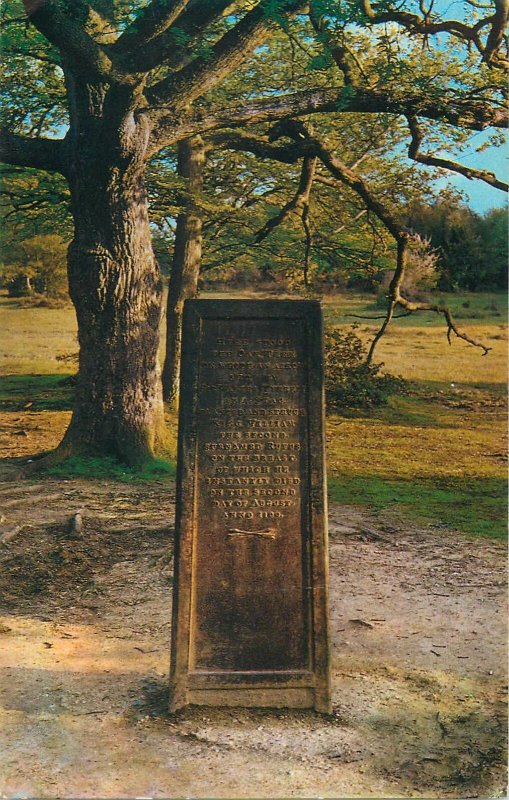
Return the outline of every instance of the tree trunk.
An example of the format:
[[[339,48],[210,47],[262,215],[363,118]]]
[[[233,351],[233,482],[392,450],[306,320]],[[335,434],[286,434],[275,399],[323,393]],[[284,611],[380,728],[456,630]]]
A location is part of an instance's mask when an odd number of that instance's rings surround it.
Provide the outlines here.
[[[166,355],[163,372],[163,394],[165,400],[174,404],[178,396],[182,334],[182,317],[184,300],[196,297],[202,250],[202,215],[199,203],[203,182],[203,170],[205,162],[205,152],[203,142],[199,136],[180,142],[178,146],[178,174],[187,180],[187,190],[184,200],[184,209],[178,216],[167,304],[166,341]]]
[[[164,424],[158,350],[162,290],[159,271],[152,250],[146,195],[143,177],[149,131],[136,122],[128,102],[98,86],[80,85],[79,78],[66,76],[73,101],[69,147],[73,149],[69,179],[76,233],[68,251],[69,290],[76,310],[80,349],[78,378],[72,420],[60,448],[65,454],[78,453],[111,455],[133,465],[139,465],[153,457],[154,447]]]

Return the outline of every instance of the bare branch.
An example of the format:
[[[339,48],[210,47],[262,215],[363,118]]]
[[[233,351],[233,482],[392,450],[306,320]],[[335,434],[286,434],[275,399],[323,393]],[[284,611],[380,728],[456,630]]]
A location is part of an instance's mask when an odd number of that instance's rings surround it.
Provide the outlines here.
[[[391,22],[397,23],[407,30],[410,35],[420,35],[427,36],[440,33],[447,33],[469,44],[473,44],[481,55],[483,61],[492,66],[507,66],[507,62],[497,58],[499,48],[503,40],[504,32],[509,15],[509,5],[508,0],[494,0],[495,6],[495,13],[483,18],[471,26],[459,20],[433,20],[428,12],[421,17],[417,14],[398,9],[378,12],[374,11],[369,0],[363,0],[362,5],[364,13],[371,24],[377,24]],[[489,24],[490,30],[485,45],[481,39],[480,31]]]
[[[437,304],[421,302],[412,302],[400,296],[397,304],[411,312],[426,311],[431,311],[443,316],[447,324],[447,338],[450,345],[452,332],[458,338],[470,344],[483,350],[483,355],[487,355],[492,348],[486,346],[478,340],[471,337],[465,333],[459,330],[450,310],[447,306],[441,304]]]
[[[65,145],[64,140],[54,140],[42,138],[30,138],[14,134],[6,130],[0,130],[0,160],[5,163],[17,166],[28,167],[59,172],[65,175],[67,171],[65,155]]]
[[[447,305],[427,302],[418,302],[410,301],[401,294],[401,287],[405,275],[408,244],[408,238],[398,242],[397,266],[389,288],[388,296],[388,309],[383,323],[371,342],[366,361],[367,365],[371,363],[376,347],[395,315],[395,310],[398,306],[411,313],[422,311],[430,311],[443,316],[447,325],[447,338],[450,345],[452,332],[458,338],[482,350],[485,356],[492,348],[488,347],[478,340],[459,330],[450,310]]]
[[[453,99],[438,99],[423,93],[409,94],[405,98],[395,99],[383,91],[366,89],[351,91],[320,87],[285,95],[279,95],[251,101],[229,109],[195,110],[177,117],[165,108],[148,107],[139,113],[149,115],[153,126],[151,148],[153,153],[166,146],[193,135],[228,127],[232,128],[251,123],[267,122],[317,113],[386,113],[399,114],[406,117],[414,115],[447,123],[463,128],[482,131],[489,127],[508,127],[508,120],[504,110],[482,100],[457,97]]]
[[[352,224],[358,221],[361,217],[367,213],[367,209],[363,208],[349,221],[351,222],[343,224],[334,229],[333,233],[336,234],[341,232],[348,227],[348,224]],[[334,185],[335,182],[331,181],[322,181],[327,185]]]
[[[283,207],[278,214],[268,220],[266,224],[255,234],[254,241],[258,244],[271,234],[273,230],[286,220],[292,213],[297,212],[301,213],[308,203],[312,186],[314,175],[316,168],[316,157],[310,156],[306,156],[303,160],[300,178],[298,187],[294,195]]]
[[[302,211],[301,219],[305,234],[305,247],[303,273],[304,284],[307,288],[309,285],[309,273],[311,261],[311,250],[313,242],[312,232],[310,220],[310,210],[309,197],[308,200],[304,203]]]
[[[386,319],[386,314],[382,315],[376,315],[372,316],[368,315],[352,314],[345,314],[346,317],[360,319],[364,320],[369,321],[373,320]],[[409,311],[403,314],[394,315],[393,319],[398,319],[407,317],[412,315],[413,312]]]
[[[366,365],[370,365],[372,361],[376,347],[393,318],[398,302],[399,288],[403,280],[405,273],[407,257],[408,236],[397,240],[397,260],[396,269],[390,285],[387,297],[388,305],[385,318],[380,328],[375,335],[370,345],[366,359]]]
[[[504,34],[507,24],[509,16],[509,4],[508,0],[494,0],[495,4],[495,13],[491,19],[491,28],[486,43],[483,55],[483,60],[488,64],[496,64],[498,52],[504,38]]]
[[[301,147],[297,144],[290,144],[283,146],[277,146],[271,143],[267,137],[258,136],[254,134],[248,134],[241,130],[226,130],[212,133],[207,136],[206,142],[206,146],[213,148],[222,147],[231,150],[243,152],[250,152],[262,158],[272,159],[281,162],[291,164],[299,160],[302,156],[302,152]]]
[[[388,305],[387,313],[382,325],[371,343],[366,360],[367,365],[371,363],[376,347],[393,318],[398,305],[408,311],[431,311],[443,315],[447,323],[447,334],[449,343],[451,343],[451,334],[483,350],[483,354],[487,354],[490,348],[459,330],[448,307],[444,305],[410,301],[401,294],[402,286],[406,271],[409,244],[411,239],[409,231],[383,202],[373,194],[363,178],[340,161],[336,156],[329,152],[322,141],[310,133],[304,124],[296,122],[286,124],[285,134],[291,135],[293,127],[293,135],[302,142],[308,153],[314,153],[337,179],[354,191],[362,198],[368,209],[380,219],[396,241],[397,249],[397,259],[396,268],[387,293]]]
[[[338,159],[335,155],[331,154],[320,140],[313,136],[307,139],[313,150],[334,177],[354,191],[362,198],[368,209],[374,213],[383,223],[397,242],[404,240],[409,236],[408,231],[399,221],[396,215],[373,194],[362,177]]]
[[[509,184],[498,179],[494,173],[465,166],[451,160],[426,154],[421,154],[420,149],[424,136],[415,116],[407,117],[412,139],[408,151],[409,157],[419,163],[434,167],[446,169],[463,175],[469,179],[477,179],[481,180],[495,188],[508,192],[509,190]]]

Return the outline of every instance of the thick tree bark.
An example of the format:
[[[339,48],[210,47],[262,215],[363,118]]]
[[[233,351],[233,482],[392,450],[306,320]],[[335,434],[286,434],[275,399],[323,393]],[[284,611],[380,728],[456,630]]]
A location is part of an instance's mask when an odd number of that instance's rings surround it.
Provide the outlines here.
[[[68,139],[72,154],[69,178],[75,227],[75,236],[68,253],[69,287],[77,315],[80,350],[79,373],[72,419],[60,449],[66,455],[73,452],[108,454],[137,466],[152,457],[157,438],[163,431],[163,410],[158,353],[161,304],[161,280],[152,249],[143,174],[149,133],[144,124],[135,123],[127,97],[109,97],[102,85],[81,84],[79,76],[67,76],[69,93],[72,99],[71,129]]]
[[[205,162],[205,152],[203,142],[199,136],[180,142],[178,146],[178,174],[187,180],[187,189],[183,211],[178,215],[167,305],[166,344],[166,355],[163,373],[163,394],[165,400],[174,403],[178,396],[182,331],[182,317],[184,300],[196,297],[202,250],[202,214],[199,205],[199,198],[203,183],[203,170]]]

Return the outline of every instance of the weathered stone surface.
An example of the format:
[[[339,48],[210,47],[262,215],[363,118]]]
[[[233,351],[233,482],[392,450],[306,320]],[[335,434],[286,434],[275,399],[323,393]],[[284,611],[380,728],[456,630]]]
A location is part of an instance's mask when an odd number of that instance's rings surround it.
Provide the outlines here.
[[[326,712],[330,707],[327,617],[327,553],[323,432],[323,380],[320,305],[312,301],[208,301],[187,301],[184,316],[177,492],[177,520],[171,676],[172,709],[191,703],[205,704],[313,707]]]

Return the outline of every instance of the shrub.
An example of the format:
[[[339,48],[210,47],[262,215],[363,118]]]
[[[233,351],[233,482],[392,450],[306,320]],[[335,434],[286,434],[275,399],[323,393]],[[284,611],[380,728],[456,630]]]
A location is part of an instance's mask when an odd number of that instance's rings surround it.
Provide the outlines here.
[[[439,266],[439,253],[431,247],[430,240],[414,234],[411,238],[407,256],[407,263],[404,277],[401,287],[402,294],[408,299],[414,301],[427,301],[429,292],[436,290],[440,278]],[[387,270],[381,282],[377,305],[381,307],[387,307],[387,294],[391,280],[394,274],[394,270]]]
[[[383,363],[366,365],[367,349],[357,334],[358,325],[353,325],[348,331],[337,329],[326,331],[324,336],[326,401],[328,411],[340,411],[346,408],[369,408],[386,404],[391,394],[406,392],[407,385],[403,378],[388,374],[381,374]]]

